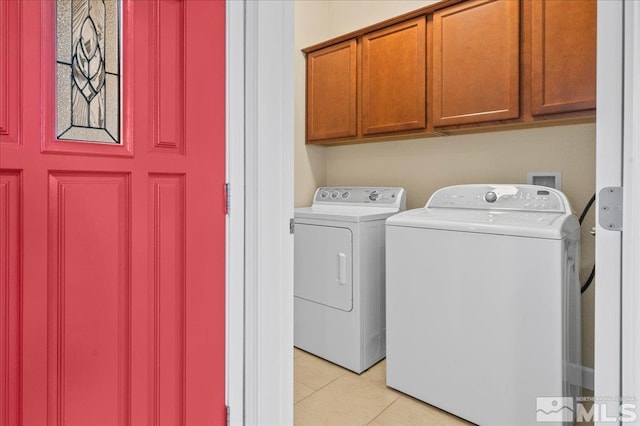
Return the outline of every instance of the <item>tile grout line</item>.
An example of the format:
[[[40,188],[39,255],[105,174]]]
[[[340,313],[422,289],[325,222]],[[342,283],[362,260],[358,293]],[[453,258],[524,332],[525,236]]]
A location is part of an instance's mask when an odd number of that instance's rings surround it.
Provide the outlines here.
[[[349,371],[345,370],[341,367],[336,365],[338,367],[344,370],[344,372],[332,380],[328,382],[322,386],[320,388],[316,389],[308,384],[300,381],[299,382],[308,387],[314,390],[313,392],[294,404],[294,407],[303,401],[314,395],[316,393],[332,383],[343,377],[349,373]],[[318,358],[320,360],[324,362],[330,362],[325,360],[324,360],[311,354],[306,353],[299,356],[310,356],[314,358]],[[295,385],[295,378],[294,383]]]
[[[379,417],[386,411],[401,398],[402,395],[397,395],[397,397],[389,404],[375,416],[367,423],[364,425],[369,425],[371,422],[376,421],[377,418]]]
[[[311,397],[324,388],[344,377],[354,375],[355,378],[364,380],[372,385],[380,385],[387,389],[391,389],[385,383],[381,383],[373,378],[365,377],[362,375],[371,370],[369,369],[360,374],[342,368],[344,367],[336,366],[344,370],[339,376],[317,389],[314,388],[305,383],[298,381],[300,383],[314,390],[313,392],[300,400],[294,403],[294,411],[297,405]],[[397,395],[394,399],[366,422],[362,424],[364,426],[368,425],[376,419],[386,411],[401,398],[402,395]],[[321,361],[331,363],[312,354],[304,353],[298,357],[309,356],[312,358],[317,358]]]
[[[458,421],[466,422],[454,415],[404,393],[386,385],[386,377],[382,381],[378,380],[380,375],[379,371],[372,371],[377,365],[360,374],[353,372],[314,355],[309,353],[302,353],[298,358],[307,358],[316,359],[322,364],[329,364],[334,365],[339,368],[337,376],[316,389],[300,380],[294,381],[312,390],[311,393],[300,400],[294,403],[294,410],[300,410],[299,404],[314,396],[326,387],[335,383],[341,378],[354,379],[361,383],[369,383],[365,386],[373,386],[377,388],[382,388],[393,392],[394,398],[375,414],[369,414],[369,418],[363,422],[358,424],[365,426],[375,426],[374,423],[379,426],[385,423],[377,420],[388,411],[390,412],[388,416],[393,423],[394,416],[392,408],[394,405],[404,399],[416,401],[422,406],[426,406],[432,412],[446,415],[454,418],[456,425]],[[380,368],[386,370],[386,364]],[[370,372],[375,374],[366,374]],[[386,375],[386,371],[382,374]]]
[[[340,378],[352,372],[338,365],[309,353],[304,353],[300,356],[307,356],[313,359],[316,359],[322,363],[329,364],[343,370],[340,375],[328,382],[324,385],[317,389],[316,389],[308,384],[300,381],[299,382],[313,389],[314,389],[314,393],[322,389],[335,381]],[[295,357],[294,360],[295,362]],[[295,369],[295,364],[294,367]]]
[[[333,383],[339,379],[345,376],[348,372],[344,371],[346,372],[342,374],[324,385],[318,389],[317,388],[316,392],[319,391],[324,388]]]
[[[347,370],[345,372],[331,381],[327,383],[323,386],[313,392],[294,404],[294,409],[298,404],[314,395],[316,393],[333,383],[342,378],[351,374],[358,374]],[[363,423],[363,426],[368,425],[376,419],[387,410],[400,399],[403,395],[396,395],[396,397],[380,411],[371,418],[365,423]],[[360,374],[354,378],[365,380],[373,385],[383,385],[387,389],[393,389],[375,380],[364,377]],[[306,386],[312,388],[304,383],[300,382]]]
[[[324,385],[318,389],[315,389],[310,386],[306,384],[304,385],[310,388],[314,389],[314,392],[302,399],[294,404],[294,406],[314,395],[316,393],[333,383],[342,377],[344,377],[346,373],[337,377]]]
[[[323,388],[321,388],[317,390],[314,389],[312,393],[303,398],[294,404],[294,407],[302,402],[312,396],[316,393]]]
[[[308,395],[300,400],[294,403],[294,410],[296,405],[297,405],[308,398],[315,394],[318,390],[315,390],[314,388],[313,392]],[[312,389],[311,387],[305,384],[305,386],[306,386]],[[295,385],[295,379],[294,381],[294,387]],[[299,382],[303,384],[305,383]]]

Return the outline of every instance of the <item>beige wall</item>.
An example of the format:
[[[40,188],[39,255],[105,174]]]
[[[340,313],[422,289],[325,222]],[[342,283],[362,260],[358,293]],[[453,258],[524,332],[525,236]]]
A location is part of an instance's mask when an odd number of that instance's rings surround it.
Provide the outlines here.
[[[330,147],[308,146],[304,145],[305,95],[305,69],[304,56],[298,51],[302,48],[420,7],[431,2],[419,1],[380,1],[349,0],[335,1],[296,1],[296,59],[295,206],[309,205],[316,187],[323,185],[403,186],[407,191],[409,208],[421,207],[435,190],[443,186],[466,183],[525,183],[528,171],[562,171],[563,190],[571,202],[574,211],[578,216],[595,190],[595,124],[570,125],[431,138]],[[593,287],[583,297],[583,364],[593,366]],[[588,232],[593,225],[594,215],[591,211],[582,230],[582,263],[581,274],[584,282],[590,271],[594,259],[593,238]]]
[[[562,171],[562,189],[568,197],[574,210],[580,210],[593,194],[595,162],[595,124],[581,124],[522,130],[514,130],[466,135],[426,138],[422,139],[329,147],[326,154],[327,185],[381,185],[406,187],[408,208],[423,207],[430,195],[436,190],[444,186],[469,183],[526,183],[527,171]]]

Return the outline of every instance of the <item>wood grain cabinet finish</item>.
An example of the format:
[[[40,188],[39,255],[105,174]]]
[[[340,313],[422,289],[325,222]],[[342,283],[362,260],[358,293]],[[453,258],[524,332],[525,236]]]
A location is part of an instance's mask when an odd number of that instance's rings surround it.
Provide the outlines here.
[[[388,27],[362,36],[362,134],[369,135],[425,128],[426,118],[426,21],[424,15],[422,17]]]
[[[540,123],[548,124],[591,121],[595,118],[596,84],[596,0],[443,0],[406,14],[387,20],[304,49],[307,59],[307,142],[325,144],[355,143],[448,133],[470,133],[498,127],[530,127]]]
[[[520,29],[519,6],[520,2],[511,0],[496,1],[486,0],[478,0],[466,2],[433,13],[433,126],[446,126],[517,118],[519,114],[519,33]]]
[[[532,44],[531,48],[532,58],[532,115],[539,115],[560,113],[594,109],[596,104],[596,0],[532,0]]]
[[[356,39],[347,41],[312,52],[307,55],[307,141],[313,141],[356,136],[356,104],[357,100],[356,81],[356,62],[357,46]]]

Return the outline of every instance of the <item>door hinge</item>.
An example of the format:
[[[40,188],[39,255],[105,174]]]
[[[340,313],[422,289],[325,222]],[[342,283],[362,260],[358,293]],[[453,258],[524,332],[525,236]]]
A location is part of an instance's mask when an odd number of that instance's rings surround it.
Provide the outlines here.
[[[603,229],[613,231],[622,231],[623,223],[623,187],[603,187],[598,194],[599,216],[599,224]]]
[[[224,187],[225,207],[225,214],[229,216],[230,210],[230,201],[231,203],[230,196],[231,198],[230,189],[230,185],[229,183],[225,183]]]
[[[295,227],[295,223],[293,218],[290,218],[289,226],[289,230],[290,234],[294,234]]]
[[[226,405],[226,425],[229,426],[230,426],[230,406]]]

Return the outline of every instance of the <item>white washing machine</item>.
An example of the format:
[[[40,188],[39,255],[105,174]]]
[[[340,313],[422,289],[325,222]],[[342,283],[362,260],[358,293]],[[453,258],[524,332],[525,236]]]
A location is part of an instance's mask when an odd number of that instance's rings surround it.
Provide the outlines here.
[[[556,406],[567,401],[558,398],[577,396],[580,382],[580,290],[578,278],[580,232],[578,223],[564,194],[551,188],[527,185],[461,185],[441,189],[432,196],[425,207],[404,212],[389,218],[386,223],[387,367],[387,385],[479,425],[534,425],[537,420],[570,419],[575,407]],[[539,397],[554,397],[554,400],[538,400]]]
[[[384,259],[385,219],[405,209],[406,203],[405,191],[401,188],[368,188],[322,187],[316,190],[312,207],[295,209],[294,248],[294,342],[295,346],[358,373],[362,372],[385,357],[385,340]]]

